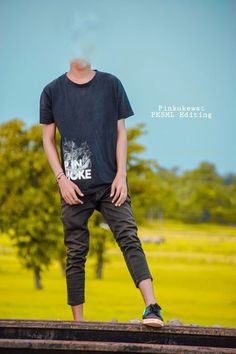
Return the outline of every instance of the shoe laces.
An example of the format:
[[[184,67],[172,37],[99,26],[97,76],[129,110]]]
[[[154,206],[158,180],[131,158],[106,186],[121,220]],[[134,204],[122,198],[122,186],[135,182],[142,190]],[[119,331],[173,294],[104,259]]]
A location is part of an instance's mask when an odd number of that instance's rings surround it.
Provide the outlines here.
[[[162,308],[156,303],[154,304],[150,304],[149,306],[150,310],[157,314],[158,315],[160,315],[160,311],[158,311]]]

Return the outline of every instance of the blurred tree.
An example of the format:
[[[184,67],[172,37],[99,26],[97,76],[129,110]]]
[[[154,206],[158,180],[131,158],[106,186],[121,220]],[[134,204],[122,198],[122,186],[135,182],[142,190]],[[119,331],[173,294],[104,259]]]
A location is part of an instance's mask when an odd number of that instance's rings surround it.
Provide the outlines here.
[[[173,186],[176,179],[175,174],[175,170],[169,171],[163,168],[153,159],[146,159],[142,158],[141,153],[145,151],[145,147],[136,140],[148,132],[144,130],[145,125],[141,123],[135,127],[128,130],[128,157],[127,161],[128,171],[128,182],[131,195],[135,197],[132,202],[136,221],[139,223],[143,222],[147,219],[155,219],[163,215],[167,217],[171,216],[174,209],[175,209],[177,202]]]
[[[53,176],[50,172],[46,158],[43,150],[41,132],[41,126],[35,125],[26,130],[24,123],[18,119],[14,119],[5,123],[0,126],[0,201],[0,217],[1,231],[5,231],[12,237],[18,253],[19,258],[23,266],[33,271],[35,280],[35,287],[38,289],[42,288],[41,275],[43,269],[47,268],[52,260],[59,257],[58,249],[61,250],[63,241],[62,234],[62,225],[58,222],[59,212],[59,206],[58,187],[55,183]]]
[[[236,217],[236,210],[234,204],[230,202],[229,191],[234,189],[232,183],[225,184],[223,178],[217,174],[215,166],[212,164],[207,162],[203,162],[194,170],[185,172],[180,178],[177,193],[179,203],[178,213],[176,214],[177,218],[187,222],[204,222],[225,223],[229,222],[229,215],[232,215],[233,208]],[[230,220],[235,223],[235,217]]]
[[[105,263],[109,263],[109,258],[106,254],[108,249],[110,245],[115,243],[115,240],[109,227],[104,218],[102,214],[96,210],[95,210],[92,216],[90,217],[88,226],[90,231],[90,249],[89,254],[95,259],[94,270],[94,274],[97,279],[102,279],[103,275],[103,268]]]

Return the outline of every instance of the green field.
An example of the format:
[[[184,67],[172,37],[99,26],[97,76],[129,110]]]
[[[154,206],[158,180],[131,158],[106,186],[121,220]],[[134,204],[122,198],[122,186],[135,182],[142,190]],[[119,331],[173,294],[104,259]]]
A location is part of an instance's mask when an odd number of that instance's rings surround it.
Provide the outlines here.
[[[162,307],[162,311],[165,321],[172,319],[180,319],[184,324],[191,323],[210,326],[215,324],[234,327],[236,326],[236,228],[213,225],[188,225],[171,221],[159,224],[150,223],[144,227],[139,226],[139,236],[157,236],[165,238],[165,242],[161,244],[143,244],[153,278],[157,301]],[[1,235],[0,242],[0,318],[49,319],[73,320],[70,307],[66,302],[66,286],[65,279],[57,262],[53,263],[48,271],[43,273],[43,290],[35,290],[32,272],[23,269],[7,236]],[[135,287],[126,265],[119,247],[115,244],[108,252],[109,263],[105,264],[103,275],[103,279],[99,280],[94,278],[94,259],[88,255],[86,267],[86,285],[84,311],[84,319],[89,320],[109,321],[113,319],[120,321],[127,321],[131,319],[140,319],[144,308],[144,304],[140,291]]]

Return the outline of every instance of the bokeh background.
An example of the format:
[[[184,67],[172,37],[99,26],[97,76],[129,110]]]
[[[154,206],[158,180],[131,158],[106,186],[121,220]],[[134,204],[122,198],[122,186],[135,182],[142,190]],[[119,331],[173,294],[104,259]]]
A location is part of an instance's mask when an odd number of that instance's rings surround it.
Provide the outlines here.
[[[71,57],[85,56],[90,60],[93,69],[113,73],[122,81],[135,114],[125,121],[129,137],[128,156],[128,175],[134,212],[139,228],[139,234],[153,275],[156,298],[162,306],[165,320],[178,319],[184,323],[235,326],[236,201],[235,88],[235,15],[236,5],[234,0],[175,0],[121,1],[25,0],[6,0],[0,2],[0,46],[1,50],[0,115],[0,318],[13,318],[71,319],[72,315],[66,300],[65,273],[65,257],[58,190],[43,151],[39,121],[39,97],[45,85],[67,71]],[[101,215],[95,212],[90,221],[91,245],[86,267],[86,303],[84,309],[85,318],[89,320],[112,320],[125,321],[135,318],[140,319],[144,306],[139,290],[135,288],[127,269],[121,252]],[[204,108],[205,117],[158,117],[157,113],[165,109],[184,106]]]

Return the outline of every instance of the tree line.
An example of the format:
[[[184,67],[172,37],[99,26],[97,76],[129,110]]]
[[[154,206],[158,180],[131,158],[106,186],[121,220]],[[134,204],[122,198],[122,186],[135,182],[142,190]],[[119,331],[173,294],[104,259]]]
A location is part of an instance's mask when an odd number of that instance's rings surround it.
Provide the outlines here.
[[[65,271],[65,264],[66,250],[64,245],[62,224],[60,220],[60,200],[58,187],[45,155],[42,142],[42,127],[38,124],[27,127],[21,119],[12,119],[0,125],[0,232],[9,234],[14,243],[20,260],[23,266],[33,271],[36,289],[42,288],[41,275],[44,269],[48,268],[52,261],[56,259],[60,263],[63,274]],[[207,162],[201,162],[197,168],[180,174],[178,168],[167,169],[163,167],[154,159],[145,159],[141,157],[146,148],[137,141],[145,133],[145,124],[141,123],[136,126],[127,130],[128,136],[127,166],[128,186],[132,201],[133,209],[137,223],[142,223],[149,219],[174,219],[189,223],[216,223],[230,225],[236,225],[236,174],[219,175],[214,164]],[[90,235],[91,239],[89,253],[95,257],[95,276],[101,279],[103,264],[110,261],[106,256],[106,250],[115,240],[103,217],[99,212],[95,211],[89,222]],[[56,135],[57,146],[59,152],[60,138],[58,129]]]

